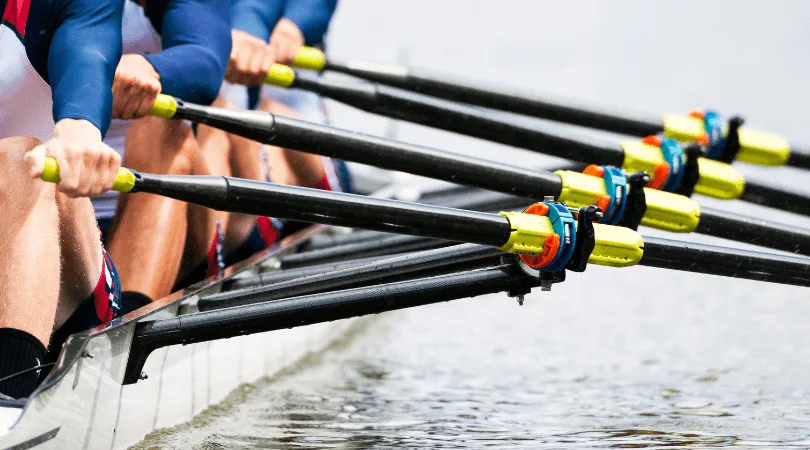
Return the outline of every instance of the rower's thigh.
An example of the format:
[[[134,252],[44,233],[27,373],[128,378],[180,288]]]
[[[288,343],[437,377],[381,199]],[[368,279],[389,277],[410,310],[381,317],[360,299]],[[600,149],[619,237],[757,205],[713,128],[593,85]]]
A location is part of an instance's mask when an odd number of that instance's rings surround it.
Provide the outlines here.
[[[184,121],[147,116],[134,121],[127,134],[124,161],[124,166],[137,170],[151,173],[164,174],[190,174],[192,161],[199,150],[197,142],[190,125]]]
[[[55,190],[55,185],[46,184],[31,177],[23,156],[41,142],[31,137],[8,137],[0,140],[0,166],[3,172],[0,178],[0,194],[4,210],[0,218],[8,218],[19,219],[21,214],[25,214],[30,206],[46,191],[51,199]]]

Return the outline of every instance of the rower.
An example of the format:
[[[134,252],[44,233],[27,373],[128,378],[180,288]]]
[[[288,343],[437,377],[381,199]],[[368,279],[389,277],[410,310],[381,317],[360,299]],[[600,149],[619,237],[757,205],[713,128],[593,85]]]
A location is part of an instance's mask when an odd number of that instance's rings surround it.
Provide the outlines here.
[[[273,63],[282,55],[284,61],[293,57],[298,48],[306,43],[314,45],[321,43],[330,19],[336,7],[336,0],[305,2],[298,0],[275,1],[255,0],[237,0],[231,4],[233,48],[220,97],[214,105],[225,107],[245,109],[257,106],[248,100],[248,85],[257,93]],[[348,192],[350,184],[347,167],[344,162],[269,145],[263,145],[200,124],[198,137],[209,166],[221,175],[231,175],[242,178]],[[281,230],[282,223],[273,218],[217,213],[218,220],[226,227],[225,245],[229,253],[230,264],[275,242],[286,230]],[[264,110],[295,117],[299,116],[296,109],[303,113],[305,119],[321,123],[327,120],[320,98],[299,90],[295,94],[263,101]]]
[[[120,154],[126,166],[145,172],[181,175],[207,172],[203,158],[198,158],[199,148],[189,123],[147,116],[159,93],[174,95],[195,103],[210,104],[216,97],[225,69],[230,49],[228,0],[140,0],[125,0],[122,27],[124,54],[117,69],[114,85],[113,120],[105,141]],[[110,254],[117,258],[123,288],[131,297],[139,297],[144,302],[167,295],[172,291],[183,264],[187,271],[205,261],[209,249],[214,245],[216,228],[212,211],[167,198],[148,194],[131,195],[108,192],[92,200]]]
[[[120,315],[120,288],[115,267],[103,248],[89,197],[105,191],[112,186],[120,165],[120,157],[101,140],[109,125],[112,106],[112,84],[116,65],[121,55],[121,4],[117,2],[92,2],[73,0],[7,0],[0,3],[4,19],[0,25],[0,159],[4,171],[0,181],[0,201],[5,212],[0,217],[0,320],[0,379],[39,366],[45,361],[46,349],[55,321],[64,320],[71,306],[86,299],[97,321],[106,322]],[[30,396],[37,384],[37,371],[30,371],[0,383],[0,394],[16,398]],[[46,156],[53,156],[59,164],[61,180],[56,186],[38,180],[44,169]]]

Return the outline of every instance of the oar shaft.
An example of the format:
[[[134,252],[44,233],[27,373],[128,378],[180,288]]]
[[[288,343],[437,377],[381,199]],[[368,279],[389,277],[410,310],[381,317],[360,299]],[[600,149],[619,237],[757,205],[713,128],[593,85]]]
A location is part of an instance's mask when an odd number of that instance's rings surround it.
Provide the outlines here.
[[[215,127],[253,140],[316,154],[437,179],[540,200],[545,196],[558,197],[562,189],[560,177],[550,172],[526,169],[497,162],[405,143],[320,125],[279,115],[207,107],[190,104],[180,104],[177,110],[177,116],[196,122],[210,124]]]
[[[790,212],[807,216],[810,216],[810,195],[798,193],[776,188],[748,180],[746,183],[745,189],[739,199],[761,205],[768,206]]]
[[[306,251],[286,256],[280,259],[282,269],[300,268],[320,264],[351,259],[364,258],[395,253],[409,252],[446,247],[454,244],[452,242],[416,236],[387,234],[381,239],[368,240],[364,242],[358,241],[343,243],[339,243],[332,247],[326,248],[316,248]]]
[[[622,166],[624,162],[624,150],[618,144],[575,136],[548,132],[503,118],[495,117],[492,113],[464,105],[455,104],[412,93],[383,86],[355,83],[351,84],[324,79],[311,74],[297,73],[293,86],[309,90],[370,112],[435,128],[458,133],[561,158],[588,163]]]
[[[326,69],[351,75],[368,80],[453,101],[516,113],[549,120],[594,128],[641,137],[656,134],[663,131],[661,119],[657,117],[642,118],[616,114],[583,105],[577,105],[570,101],[556,100],[501,85],[497,89],[470,82],[462,82],[418,69],[359,62],[341,62],[330,59],[326,64]]]
[[[800,227],[770,222],[760,219],[703,207],[701,211],[700,223],[695,231],[699,233],[770,248],[803,255],[810,255],[810,230]]]
[[[482,268],[487,266],[491,267],[498,264],[502,252],[490,247],[471,244],[462,244],[445,248],[412,253],[393,257],[339,270],[316,274],[283,282],[205,296],[199,299],[198,306],[201,311],[225,307],[235,306],[274,300],[336,289],[388,282],[397,280],[404,275],[410,274],[412,279],[416,273],[426,276],[425,271],[443,269],[444,273]],[[440,275],[435,272],[430,275]]]
[[[660,238],[645,236],[645,252],[640,265],[723,276],[749,279],[801,286],[810,286],[810,258],[765,253],[754,251],[696,243],[687,243]]]
[[[499,215],[340,193],[226,177],[181,176],[137,174],[136,190],[143,192],[149,192],[215,209],[254,215],[267,215],[292,220],[421,236],[495,246],[502,246],[508,241],[511,230],[509,220]]]

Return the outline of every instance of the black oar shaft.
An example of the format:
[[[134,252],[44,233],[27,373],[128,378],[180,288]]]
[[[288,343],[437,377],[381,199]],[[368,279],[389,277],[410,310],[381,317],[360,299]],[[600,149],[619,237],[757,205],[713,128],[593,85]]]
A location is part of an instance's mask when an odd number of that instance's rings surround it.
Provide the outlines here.
[[[689,243],[645,236],[645,251],[640,264],[641,265],[730,277],[743,278],[802,286],[810,286],[810,258],[764,253],[755,251],[695,243]]]
[[[701,217],[696,232],[722,238],[804,255],[810,255],[810,230],[800,227],[775,223],[760,219],[703,207],[701,211]]]
[[[313,223],[317,223],[428,237],[447,240],[467,242],[498,247],[506,243],[511,233],[511,227],[507,219],[499,215],[340,193],[225,177],[203,176],[181,176],[138,174],[137,190],[161,195],[215,209],[254,215],[270,215],[274,217]]]
[[[564,102],[526,93],[517,89],[500,86],[496,89],[468,82],[462,83],[454,79],[452,80],[420,70],[360,63],[346,63],[329,60],[326,69],[351,75],[368,80],[458,102],[511,112],[534,117],[641,137],[656,134],[664,130],[661,119],[657,117],[642,118],[616,114],[581,105],[576,105],[571,101]]]
[[[318,248],[284,257],[281,261],[281,267],[285,269],[305,267],[329,262],[342,261],[349,259],[364,258],[382,255],[431,249],[449,246],[453,244],[452,242],[416,236],[400,235],[387,235],[381,239],[340,243],[330,248]]]
[[[509,119],[495,117],[489,112],[464,105],[438,100],[418,94],[369,84],[349,84],[317,77],[311,74],[297,74],[294,86],[309,90],[373,113],[479,138],[566,159],[589,163],[622,166],[624,161],[624,151],[618,144],[549,132],[517,123]]]
[[[798,214],[810,216],[810,196],[805,194],[798,193],[776,188],[747,180],[745,188],[740,199],[764,206],[771,207]]]
[[[335,271],[363,264],[374,261],[385,259],[398,254],[388,255],[389,254],[346,261],[336,261],[288,269],[263,272],[254,275],[232,278],[223,282],[223,291],[228,291],[281,282],[297,278],[301,278],[320,273]],[[283,267],[283,258],[281,258],[281,267]]]
[[[282,116],[256,112],[227,110],[188,104],[180,104],[177,113],[179,117],[205,124],[257,141],[294,149],[306,152],[423,176],[540,200],[545,196],[558,197],[562,189],[560,178],[551,172],[532,170],[472,157],[315,124]]]
[[[445,248],[412,253],[371,262],[361,265],[290,280],[284,282],[215,294],[200,298],[198,308],[202,311],[219,308],[242,305],[302,295],[355,286],[359,283],[368,284],[378,284],[389,281],[406,274],[413,274],[418,272],[425,276],[424,271],[452,267],[455,271],[476,269],[497,264],[502,253],[494,248],[472,244],[462,244]]]

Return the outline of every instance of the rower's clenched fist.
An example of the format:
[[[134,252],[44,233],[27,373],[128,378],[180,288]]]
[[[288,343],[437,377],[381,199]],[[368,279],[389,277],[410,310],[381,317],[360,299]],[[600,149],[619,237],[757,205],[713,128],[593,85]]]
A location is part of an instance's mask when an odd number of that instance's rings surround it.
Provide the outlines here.
[[[284,64],[289,64],[293,62],[296,53],[305,43],[305,39],[303,34],[299,27],[293,22],[287,18],[283,18],[278,21],[271,34],[269,42],[276,55],[277,62]]]
[[[159,75],[151,64],[142,55],[132,54],[123,55],[117,67],[113,84],[113,118],[118,119],[130,120],[139,118],[148,114],[162,88]]]
[[[271,48],[266,42],[240,30],[232,30],[232,49],[228,66],[225,75],[225,80],[232,83],[248,86],[258,86],[262,85],[275,60],[275,56]]]
[[[32,178],[39,178],[44,170],[46,157],[50,156],[56,158],[59,168],[60,181],[56,188],[70,197],[90,197],[98,195],[110,189],[114,183],[122,159],[113,149],[103,143],[100,131],[91,123],[85,120],[73,119],[62,119],[55,125],[53,138],[26,153],[25,160]]]

